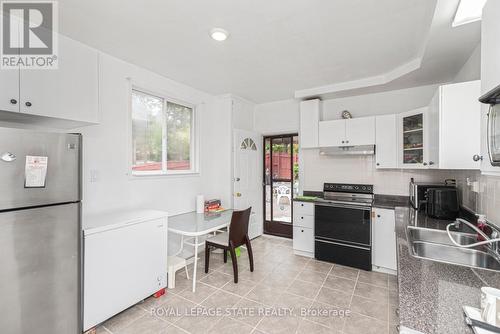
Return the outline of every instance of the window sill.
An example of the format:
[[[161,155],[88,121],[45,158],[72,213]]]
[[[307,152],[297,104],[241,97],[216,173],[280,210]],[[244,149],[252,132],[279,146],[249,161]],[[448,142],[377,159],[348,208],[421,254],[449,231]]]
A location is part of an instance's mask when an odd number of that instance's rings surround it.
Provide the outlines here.
[[[200,172],[198,171],[185,171],[187,172],[167,173],[142,173],[138,174],[130,172],[128,174],[130,179],[134,180],[147,179],[161,179],[168,178],[189,177],[196,177],[200,176]]]

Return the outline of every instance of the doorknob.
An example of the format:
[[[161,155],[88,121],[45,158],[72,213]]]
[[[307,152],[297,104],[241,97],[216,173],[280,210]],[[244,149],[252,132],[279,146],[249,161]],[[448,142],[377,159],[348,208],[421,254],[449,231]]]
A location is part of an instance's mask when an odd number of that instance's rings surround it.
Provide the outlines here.
[[[480,155],[477,154],[473,156],[473,161],[477,162],[478,161],[482,161],[483,159],[484,158]]]
[[[239,192],[237,192],[236,195],[236,197],[240,197],[243,195]]]

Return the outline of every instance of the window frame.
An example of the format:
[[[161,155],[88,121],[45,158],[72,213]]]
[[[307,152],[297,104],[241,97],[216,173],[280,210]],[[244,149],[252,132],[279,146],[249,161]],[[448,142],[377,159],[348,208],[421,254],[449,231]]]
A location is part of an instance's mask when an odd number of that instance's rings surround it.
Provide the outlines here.
[[[199,138],[198,131],[199,127],[198,106],[194,103],[176,98],[171,94],[164,93],[146,88],[142,85],[136,85],[131,83],[129,87],[128,96],[128,130],[128,148],[129,156],[128,171],[127,173],[132,179],[158,177],[187,176],[200,174],[199,167]],[[164,108],[166,108],[168,102],[181,105],[190,108],[192,112],[190,132],[190,164],[191,168],[188,170],[167,170],[167,136],[166,121],[163,126],[165,131],[162,134],[162,165],[164,166],[161,171],[134,171],[133,168],[133,140],[133,120],[132,95],[134,91],[156,97],[162,99]]]

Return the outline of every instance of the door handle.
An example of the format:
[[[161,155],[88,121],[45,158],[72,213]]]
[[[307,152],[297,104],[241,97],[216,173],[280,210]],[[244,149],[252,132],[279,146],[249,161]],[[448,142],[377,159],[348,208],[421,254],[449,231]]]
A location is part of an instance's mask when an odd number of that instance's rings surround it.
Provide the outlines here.
[[[478,162],[476,161],[481,161],[483,160],[483,156],[477,154],[475,155],[474,155],[472,159],[474,160],[472,161]]]

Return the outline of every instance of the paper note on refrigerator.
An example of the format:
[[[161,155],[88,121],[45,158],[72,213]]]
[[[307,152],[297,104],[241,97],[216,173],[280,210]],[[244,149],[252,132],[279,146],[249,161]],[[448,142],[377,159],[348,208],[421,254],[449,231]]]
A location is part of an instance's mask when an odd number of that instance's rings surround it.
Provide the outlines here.
[[[48,162],[48,157],[40,156],[26,156],[25,173],[25,188],[36,188],[45,187],[45,183],[46,179]]]

